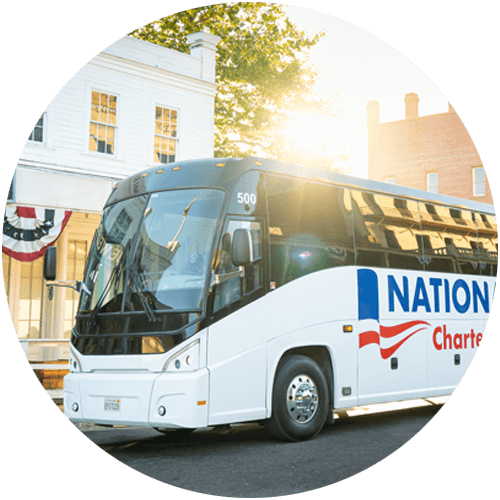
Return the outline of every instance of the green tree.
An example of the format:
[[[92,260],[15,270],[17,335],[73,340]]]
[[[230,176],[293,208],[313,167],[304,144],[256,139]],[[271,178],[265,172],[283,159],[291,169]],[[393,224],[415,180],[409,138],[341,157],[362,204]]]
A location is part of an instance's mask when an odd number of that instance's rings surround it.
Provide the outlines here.
[[[297,156],[301,157],[303,163],[310,163],[307,153],[300,151],[283,135],[282,130],[293,112],[307,112],[318,111],[333,114],[334,99],[319,99],[311,89],[318,74],[308,61],[308,50],[317,43],[323,34],[319,33],[310,38],[288,19],[282,5],[262,3],[228,3],[202,7],[181,12],[146,25],[130,34],[135,37],[179,51],[189,53],[186,35],[204,30],[221,37],[217,50],[215,116],[215,157],[240,157],[254,155],[286,161],[296,161]],[[324,157],[313,163],[324,168],[333,168],[336,159]]]

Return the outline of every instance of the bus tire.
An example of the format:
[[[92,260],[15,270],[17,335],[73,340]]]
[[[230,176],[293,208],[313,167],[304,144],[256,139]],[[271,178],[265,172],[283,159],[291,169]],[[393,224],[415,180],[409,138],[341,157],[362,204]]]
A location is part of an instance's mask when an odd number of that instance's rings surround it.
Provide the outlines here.
[[[317,435],[326,421],[329,404],[328,387],[325,376],[317,363],[310,358],[300,355],[294,355],[287,358],[281,363],[276,376],[273,391],[272,414],[265,424],[268,432],[275,438],[282,441],[299,441],[309,439]]]

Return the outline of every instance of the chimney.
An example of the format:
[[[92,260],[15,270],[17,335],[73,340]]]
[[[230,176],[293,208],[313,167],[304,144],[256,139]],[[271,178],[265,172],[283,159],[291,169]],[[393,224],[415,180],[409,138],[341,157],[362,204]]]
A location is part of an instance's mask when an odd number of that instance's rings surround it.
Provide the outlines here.
[[[380,103],[374,100],[372,101],[368,101],[366,106],[367,110],[367,128],[368,150],[368,177],[373,180],[374,171],[378,165],[378,161],[380,145],[380,141],[379,139],[381,131],[380,122]]]
[[[216,47],[221,38],[208,32],[199,32],[192,34],[188,34],[187,38],[190,49],[190,53],[192,56],[201,60],[201,65],[200,78],[211,83],[215,83],[216,50]]]
[[[419,99],[417,93],[410,93],[405,95],[405,119],[410,120],[418,118],[418,105]]]
[[[366,106],[367,110],[367,121],[369,129],[380,124],[380,103],[374,100],[372,101],[368,101]]]

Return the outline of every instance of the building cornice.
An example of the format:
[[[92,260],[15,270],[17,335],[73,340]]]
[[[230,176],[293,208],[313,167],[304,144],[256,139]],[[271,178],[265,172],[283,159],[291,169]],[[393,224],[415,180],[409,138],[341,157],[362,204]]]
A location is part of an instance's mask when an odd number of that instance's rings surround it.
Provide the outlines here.
[[[205,81],[199,78],[172,71],[161,67],[154,67],[148,64],[132,60],[113,54],[101,53],[89,62],[90,65],[94,65],[109,70],[109,69],[130,75],[136,78],[140,78],[162,84],[167,84],[181,89],[195,92],[212,97],[214,97],[217,89],[217,84]]]

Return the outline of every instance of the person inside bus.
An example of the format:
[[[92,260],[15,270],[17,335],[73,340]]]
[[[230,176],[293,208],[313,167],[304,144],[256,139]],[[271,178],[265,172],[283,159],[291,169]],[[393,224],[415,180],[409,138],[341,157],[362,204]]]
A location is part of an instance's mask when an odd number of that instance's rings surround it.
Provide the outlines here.
[[[193,253],[189,256],[187,264],[183,270],[183,274],[193,275],[200,276],[203,274],[204,266],[204,258],[202,254],[198,253]]]
[[[217,285],[215,292],[214,305],[214,312],[217,311],[241,298],[241,281],[239,276],[235,276]],[[216,268],[216,272],[219,276],[223,276],[239,269],[232,263],[231,242],[231,233],[228,232],[223,235],[218,257],[218,264]]]

